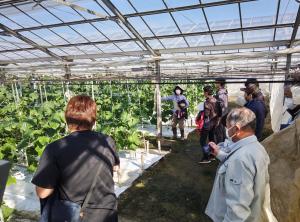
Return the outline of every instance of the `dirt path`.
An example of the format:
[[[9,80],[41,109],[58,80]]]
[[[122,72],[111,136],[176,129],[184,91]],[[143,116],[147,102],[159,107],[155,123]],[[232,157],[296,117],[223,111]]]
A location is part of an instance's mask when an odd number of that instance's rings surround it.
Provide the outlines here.
[[[199,144],[194,137],[194,141],[176,142],[172,142],[169,140],[164,141],[165,149],[171,148],[171,153],[167,156],[155,166],[145,172],[133,185],[133,186],[120,196],[119,201],[119,213],[121,222],[146,222],[150,221],[157,222],[202,222],[211,221],[204,213],[205,208],[210,194],[215,174],[217,163],[216,161],[210,164],[204,165],[197,164],[200,159],[200,151]]]

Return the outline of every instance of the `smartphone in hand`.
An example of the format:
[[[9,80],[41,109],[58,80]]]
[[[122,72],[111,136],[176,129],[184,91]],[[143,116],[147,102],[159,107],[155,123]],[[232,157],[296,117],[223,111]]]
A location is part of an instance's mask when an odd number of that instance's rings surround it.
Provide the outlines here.
[[[205,153],[209,155],[211,155],[212,151],[211,146],[210,148],[210,144],[209,146],[208,144],[203,147]]]

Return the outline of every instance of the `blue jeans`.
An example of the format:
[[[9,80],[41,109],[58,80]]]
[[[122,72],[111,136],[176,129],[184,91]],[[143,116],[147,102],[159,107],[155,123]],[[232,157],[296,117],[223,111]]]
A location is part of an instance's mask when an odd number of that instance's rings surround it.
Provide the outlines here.
[[[81,222],[80,215],[81,207],[79,204],[69,201],[64,200],[60,200],[58,199],[56,194],[54,194],[47,198],[48,199],[41,200],[41,217],[39,221],[40,222]]]

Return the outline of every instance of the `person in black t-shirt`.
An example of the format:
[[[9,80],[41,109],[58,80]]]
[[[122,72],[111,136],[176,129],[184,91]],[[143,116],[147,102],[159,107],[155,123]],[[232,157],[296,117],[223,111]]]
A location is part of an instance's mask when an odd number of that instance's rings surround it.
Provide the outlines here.
[[[65,137],[47,145],[41,157],[38,168],[31,182],[36,185],[36,191],[38,196],[43,200],[50,197],[54,192],[59,199],[73,202],[82,205],[91,187],[100,165],[100,172],[97,177],[95,186],[92,192],[91,198],[88,199],[86,207],[83,211],[82,222],[114,222],[118,221],[117,210],[117,199],[114,190],[113,171],[116,171],[120,163],[114,140],[110,137],[92,130],[96,120],[96,103],[88,96],[81,95],[71,98],[67,105],[65,113],[65,117],[70,134]]]

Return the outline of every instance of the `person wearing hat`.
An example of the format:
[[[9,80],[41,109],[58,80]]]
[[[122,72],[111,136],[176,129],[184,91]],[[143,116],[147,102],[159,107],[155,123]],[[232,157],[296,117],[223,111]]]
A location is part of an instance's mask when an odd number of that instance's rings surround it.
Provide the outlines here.
[[[264,96],[259,87],[259,83],[256,78],[248,78],[245,83],[245,86],[246,88],[242,88],[240,89],[243,91],[247,88],[255,91],[255,99],[265,102],[265,100]]]
[[[172,125],[173,139],[177,139],[177,125],[178,123],[179,127],[181,135],[181,139],[184,140],[184,121],[186,117],[186,109],[188,108],[189,104],[188,100],[186,98],[183,94],[184,91],[182,86],[177,85],[174,89],[174,94],[169,96],[163,97],[162,96],[162,101],[173,101],[174,107],[172,111],[173,111],[172,120]]]
[[[243,106],[254,112],[256,117],[256,123],[255,134],[258,140],[261,140],[262,138],[262,133],[265,121],[266,113],[267,112],[266,107],[264,101],[259,97],[261,96],[256,94],[260,92],[258,92],[256,86],[253,84],[249,84],[248,87],[240,89],[242,90],[240,91],[244,91],[244,97],[246,101],[246,104]]]

